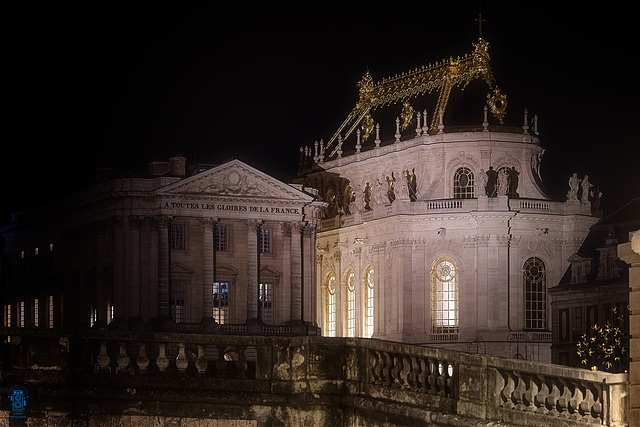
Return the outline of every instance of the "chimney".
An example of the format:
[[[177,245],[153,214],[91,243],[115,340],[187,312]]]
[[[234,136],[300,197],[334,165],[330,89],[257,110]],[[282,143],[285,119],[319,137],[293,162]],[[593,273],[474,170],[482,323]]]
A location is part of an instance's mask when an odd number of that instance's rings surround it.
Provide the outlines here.
[[[161,176],[165,174],[169,171],[169,168],[167,162],[159,161],[155,160],[157,161],[153,161],[149,162],[149,174],[152,176]]]
[[[180,177],[184,177],[186,174],[186,158],[182,156],[177,155],[169,158],[169,169],[170,175]]]

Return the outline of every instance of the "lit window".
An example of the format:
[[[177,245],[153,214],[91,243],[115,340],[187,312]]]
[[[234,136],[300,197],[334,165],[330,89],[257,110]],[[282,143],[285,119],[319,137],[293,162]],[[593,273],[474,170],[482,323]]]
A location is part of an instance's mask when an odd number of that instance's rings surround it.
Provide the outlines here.
[[[170,306],[171,308],[171,313],[175,323],[182,323],[186,321],[185,310],[186,288],[186,281],[182,280],[173,280],[172,283]]]
[[[455,172],[453,182],[453,197],[457,199],[465,199],[474,197],[474,174],[470,169],[465,167],[461,167]]]
[[[218,282],[214,282],[213,287],[213,317],[215,321],[219,324],[227,324],[229,321],[229,283]]]
[[[53,329],[54,325],[54,298],[51,294],[48,298],[48,327]]]
[[[113,321],[114,317],[114,308],[109,302],[107,305],[107,311],[108,315],[107,324],[109,324]]]
[[[336,336],[336,287],[335,283],[336,279],[332,273],[328,278],[327,283],[327,293],[326,297],[327,305],[325,324],[325,336],[334,337]]]
[[[39,248],[37,247],[35,247],[33,252],[35,253],[33,254],[37,256],[39,253]]]
[[[273,285],[269,283],[260,283],[259,288],[259,308],[261,311],[261,318],[264,323],[268,325],[273,325]]]
[[[22,300],[19,304],[19,327],[25,327],[25,302],[23,301]]]
[[[215,230],[215,247],[216,251],[228,251],[229,249],[228,245],[229,235],[229,227],[223,227],[217,226]]]
[[[347,276],[347,337],[355,337],[356,327],[356,309],[355,276],[354,272],[350,271]]]
[[[49,246],[49,251],[52,252],[53,252],[54,247],[53,243],[50,243]]]
[[[170,244],[172,249],[182,250],[185,249],[185,224],[171,224]]]
[[[527,260],[524,265],[524,274],[523,278],[524,284],[524,302],[525,306],[524,321],[524,329],[546,329],[546,270],[544,262],[538,258],[534,257]]]
[[[433,265],[431,275],[431,307],[432,327],[433,333],[449,333],[458,332],[459,321],[458,278],[458,269],[454,260],[447,257],[443,257],[436,260]]]
[[[91,309],[90,322],[90,327],[93,327],[97,321],[97,309],[95,309],[92,305]]]
[[[272,253],[271,230],[267,229],[260,229],[258,242],[261,253]]]
[[[366,272],[366,285],[365,312],[364,333],[364,337],[369,338],[373,335],[374,307],[374,271],[373,267],[369,267]]]
[[[4,306],[4,325],[7,327],[11,327],[11,319],[11,306],[10,304]]]
[[[39,299],[37,298],[34,299],[33,310],[33,323],[35,327],[38,327],[39,325]]]

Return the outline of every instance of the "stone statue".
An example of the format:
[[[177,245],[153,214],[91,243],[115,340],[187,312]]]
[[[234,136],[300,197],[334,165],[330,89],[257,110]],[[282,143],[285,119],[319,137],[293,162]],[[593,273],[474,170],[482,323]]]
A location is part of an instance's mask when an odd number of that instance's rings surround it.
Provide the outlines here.
[[[364,208],[366,211],[372,210],[371,204],[372,196],[372,187],[370,183],[371,182],[367,182],[365,186],[365,188],[363,192]]]
[[[577,176],[577,173],[573,173],[573,174],[569,179],[568,184],[569,182],[569,190],[566,197],[567,197],[567,201],[577,201],[578,199],[577,195],[578,191],[579,183],[580,182]]]
[[[482,169],[481,169],[477,179],[476,182],[476,194],[479,196],[483,195],[487,195],[487,182],[488,178],[486,172]]]
[[[510,170],[509,173],[509,188],[508,193],[510,197],[518,197],[517,189],[519,181],[519,173],[516,169],[514,165]]]
[[[497,193],[497,173],[491,165],[486,173],[487,178],[487,182],[485,186],[486,190],[487,197],[496,197]]]
[[[411,202],[415,202],[417,199],[417,185],[415,171],[415,167],[410,173],[407,169],[406,172],[406,176],[407,184],[408,188],[409,198]]]
[[[503,196],[507,195],[509,189],[508,186],[508,177],[506,169],[501,169],[498,174],[498,194],[502,196]]]
[[[589,203],[589,198],[590,188],[593,186],[590,182],[589,184],[588,175],[585,175],[585,176],[581,182],[582,192],[581,202],[584,203]]]
[[[395,201],[396,197],[394,186],[395,178],[392,171],[391,176],[392,177],[386,176],[386,180],[388,185],[387,196],[389,200],[389,203],[393,203]]]

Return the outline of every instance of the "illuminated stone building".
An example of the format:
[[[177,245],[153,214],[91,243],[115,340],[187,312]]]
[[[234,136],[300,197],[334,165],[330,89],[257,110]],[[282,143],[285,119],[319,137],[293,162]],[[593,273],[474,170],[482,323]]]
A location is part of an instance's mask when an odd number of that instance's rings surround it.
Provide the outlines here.
[[[302,187],[285,184],[237,160],[187,175],[184,157],[172,157],[170,162],[150,162],[150,177],[113,179],[70,195],[55,202],[13,215],[11,224],[0,229],[4,242],[2,258],[2,299],[4,326],[51,328],[102,327],[135,330],[172,330],[262,334],[266,328],[275,333],[315,333],[313,319],[315,227],[319,210],[324,206],[312,192],[303,191]]]
[[[358,84],[359,98],[355,107],[329,141],[302,148],[298,182],[317,188],[322,199],[328,204],[317,240],[317,310],[324,335],[380,338],[550,362],[551,320],[547,288],[557,284],[566,270],[569,256],[576,252],[597,216],[597,198],[587,178],[572,177],[566,201],[553,201],[545,192],[539,168],[544,151],[540,143],[537,118],[525,110],[517,128],[503,125],[508,101],[495,82],[489,61],[489,44],[481,38],[474,44],[472,54],[410,71],[375,82],[368,71]]]

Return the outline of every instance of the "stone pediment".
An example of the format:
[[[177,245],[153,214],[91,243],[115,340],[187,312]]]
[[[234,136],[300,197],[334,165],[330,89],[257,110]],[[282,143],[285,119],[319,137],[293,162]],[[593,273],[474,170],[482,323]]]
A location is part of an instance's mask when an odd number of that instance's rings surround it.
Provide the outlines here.
[[[312,201],[314,197],[276,179],[238,160],[233,160],[226,163],[169,185],[157,191],[157,195],[173,195],[235,197],[265,199],[295,200],[303,202]]]

